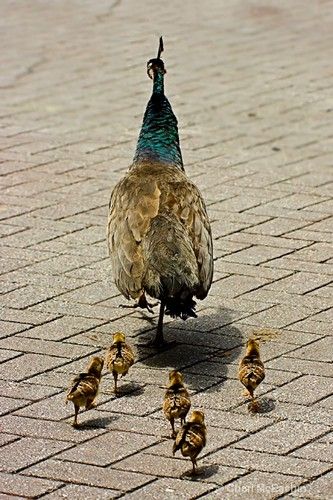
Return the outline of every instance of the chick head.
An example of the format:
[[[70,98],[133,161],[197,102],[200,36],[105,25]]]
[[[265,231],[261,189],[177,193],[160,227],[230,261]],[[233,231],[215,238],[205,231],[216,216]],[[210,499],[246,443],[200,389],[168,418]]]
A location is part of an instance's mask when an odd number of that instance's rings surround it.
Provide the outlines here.
[[[88,368],[88,373],[93,373],[99,375],[101,374],[103,367],[104,363],[104,359],[100,357],[96,356],[94,357],[93,357],[89,363]]]
[[[113,335],[113,344],[119,343],[120,342],[124,343],[125,341],[125,334],[122,332],[115,332]]]
[[[189,419],[189,422],[194,422],[199,424],[203,424],[205,419],[204,413],[202,411],[198,410],[194,410],[191,415]]]
[[[169,373],[169,379],[170,383],[175,384],[183,384],[183,377],[181,373],[179,371],[175,370],[171,370]]]
[[[259,351],[259,342],[257,341],[253,338],[249,338],[246,344],[247,350]]]

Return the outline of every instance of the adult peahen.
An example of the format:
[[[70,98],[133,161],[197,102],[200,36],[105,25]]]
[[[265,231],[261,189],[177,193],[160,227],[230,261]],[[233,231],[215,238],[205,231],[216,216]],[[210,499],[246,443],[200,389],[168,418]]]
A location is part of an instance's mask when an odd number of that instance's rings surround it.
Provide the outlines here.
[[[179,141],[177,121],[170,104],[164,93],[164,76],[166,71],[160,56],[163,49],[163,41],[161,36],[157,58],[149,60],[147,64],[147,74],[153,81],[153,91],[145,112],[133,162],[125,176],[115,187],[111,195],[109,210],[108,231],[108,242],[115,282],[121,293],[127,298],[137,299],[136,306],[151,310],[145,294],[160,300],[160,310],[156,336],[153,344],[160,346],[163,342],[163,320],[164,312],[170,316],[185,319],[196,316],[195,311],[196,302],[192,298],[205,299],[211,286],[213,271],[213,255],[211,229],[204,202],[199,190],[186,176],[184,169]]]

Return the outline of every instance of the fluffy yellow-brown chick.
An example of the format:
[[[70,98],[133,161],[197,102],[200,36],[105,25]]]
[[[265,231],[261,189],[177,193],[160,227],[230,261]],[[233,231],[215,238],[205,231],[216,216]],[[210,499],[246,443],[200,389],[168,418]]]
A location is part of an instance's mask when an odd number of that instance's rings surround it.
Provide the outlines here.
[[[249,339],[246,346],[246,351],[245,355],[240,362],[239,367],[239,378],[240,382],[244,385],[253,401],[254,399],[254,391],[259,384],[264,380],[265,376],[265,372],[264,365],[260,358],[259,347],[258,342],[253,339]]]
[[[114,391],[117,396],[118,391],[117,384],[117,380],[119,375],[124,376],[127,374],[129,369],[134,363],[135,356],[133,351],[129,344],[126,341],[125,334],[121,332],[117,332],[113,334],[113,343],[107,351],[106,356],[106,361],[107,369],[113,374],[114,380]]]
[[[97,357],[93,357],[87,368],[87,372],[81,373],[73,379],[71,387],[68,390],[66,397],[66,405],[68,401],[73,401],[75,413],[73,424],[73,426],[77,426],[77,418],[80,407],[84,407],[88,410],[94,407],[94,402],[97,396],[99,387],[100,380],[104,362],[103,358]]]
[[[206,426],[204,422],[204,412],[196,410],[192,412],[188,422],[184,423],[182,427],[178,432],[173,447],[173,456],[179,449],[184,457],[190,457],[192,464],[192,473],[196,475],[197,471],[196,469],[197,463],[197,457],[206,444]]]
[[[169,372],[169,383],[164,397],[163,406],[163,410],[166,417],[169,421],[171,425],[172,431],[171,437],[175,439],[176,435],[174,424],[175,419],[181,419],[181,424],[184,424],[186,416],[191,406],[191,403],[189,394],[183,383],[183,377],[181,373],[175,370]]]

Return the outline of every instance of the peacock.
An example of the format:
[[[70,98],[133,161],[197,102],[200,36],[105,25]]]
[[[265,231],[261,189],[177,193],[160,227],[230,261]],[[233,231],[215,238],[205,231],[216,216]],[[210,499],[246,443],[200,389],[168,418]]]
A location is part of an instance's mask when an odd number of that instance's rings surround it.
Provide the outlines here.
[[[184,320],[190,317],[196,317],[194,297],[201,300],[207,296],[213,278],[213,250],[211,228],[204,201],[199,189],[187,177],[184,168],[178,133],[178,123],[171,106],[164,92],[164,76],[166,72],[161,56],[164,49],[161,36],[157,56],[147,62],[147,74],[153,81],[152,95],[147,105],[133,161],[126,174],[118,183],[112,191],[109,207],[108,230],[108,243],[115,283],[122,295],[136,300],[134,307],[146,308],[151,312],[151,305],[147,299],[147,295],[160,301],[160,308],[156,336],[152,344],[158,347],[164,345],[163,328],[164,313],[174,318],[178,317]]]

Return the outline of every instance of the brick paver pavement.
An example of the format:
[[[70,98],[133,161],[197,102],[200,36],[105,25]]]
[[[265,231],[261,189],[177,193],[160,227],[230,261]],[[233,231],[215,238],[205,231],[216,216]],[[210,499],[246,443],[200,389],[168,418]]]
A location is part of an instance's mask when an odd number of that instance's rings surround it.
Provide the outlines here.
[[[0,127],[1,238],[1,365],[1,447],[0,498],[98,499],[122,497],[151,499],[206,498],[330,498],[333,462],[331,425],[332,394],[332,317],[330,313],[332,294],[332,174],[333,134],[332,119],[333,1],[213,0],[209,2],[112,0],[86,1],[44,0],[0,1],[1,32],[1,123]],[[107,207],[110,191],[130,163],[151,84],[145,73],[146,61],[155,54],[159,34],[165,34],[166,91],[179,118],[183,154],[188,175],[197,183],[206,198],[214,232],[215,276],[210,296],[200,304],[199,319],[169,322],[165,332],[177,345],[162,355],[142,346],[153,330],[157,317],[145,319],[138,311],[118,308],[123,300],[112,282],[105,238]],[[123,329],[137,347],[139,360],[121,385],[122,397],[114,399],[111,376],[104,375],[98,409],[81,414],[82,430],[71,428],[72,405],[64,406],[64,391],[72,375],[84,369],[91,354],[102,353],[117,329]],[[192,394],[193,405],[205,410],[208,428],[208,443],[199,462],[201,474],[196,481],[185,474],[191,468],[188,460],[172,456],[168,425],[160,410],[169,367],[182,369]],[[262,355],[267,367],[267,377],[260,387],[264,413],[249,415],[237,377],[237,365],[249,333],[259,328],[263,336]]]

